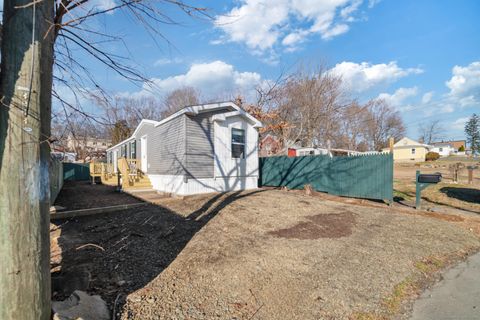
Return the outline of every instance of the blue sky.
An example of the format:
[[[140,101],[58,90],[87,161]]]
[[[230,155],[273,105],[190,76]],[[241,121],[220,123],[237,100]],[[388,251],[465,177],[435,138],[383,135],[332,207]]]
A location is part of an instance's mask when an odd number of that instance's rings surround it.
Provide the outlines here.
[[[180,25],[158,25],[160,31],[170,43],[157,37],[157,44],[139,24],[120,11],[89,22],[97,29],[122,36],[125,46],[120,43],[106,44],[107,50],[128,56],[156,85],[152,90],[135,86],[96,63],[88,61],[100,83],[113,93],[132,95],[154,94],[160,97],[170,90],[186,85],[196,87],[207,98],[222,98],[239,93],[253,98],[255,85],[275,78],[284,70],[292,70],[301,62],[311,65],[322,63],[341,76],[351,97],[364,101],[371,98],[381,97],[389,101],[403,116],[409,137],[417,138],[419,123],[439,119],[445,131],[444,139],[463,138],[463,126],[466,119],[474,112],[480,113],[480,1],[470,0],[447,1],[339,0],[248,0],[226,1],[190,1],[208,8],[214,19],[192,19],[172,7],[163,7]]]

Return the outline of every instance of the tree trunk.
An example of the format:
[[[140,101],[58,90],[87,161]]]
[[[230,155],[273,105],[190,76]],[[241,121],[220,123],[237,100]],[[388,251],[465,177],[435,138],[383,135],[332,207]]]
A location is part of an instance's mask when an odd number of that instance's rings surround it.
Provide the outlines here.
[[[24,320],[37,319],[50,319],[49,216],[50,195],[49,178],[50,148],[47,140],[50,136],[52,74],[53,60],[53,30],[48,31],[53,21],[53,1],[38,1],[34,7],[32,0],[5,0],[4,4],[1,71],[0,82],[0,236],[0,319],[20,319]]]

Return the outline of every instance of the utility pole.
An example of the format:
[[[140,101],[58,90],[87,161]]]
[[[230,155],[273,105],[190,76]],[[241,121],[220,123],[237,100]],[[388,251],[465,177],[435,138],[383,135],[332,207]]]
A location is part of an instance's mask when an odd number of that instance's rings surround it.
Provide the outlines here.
[[[49,203],[50,199],[49,178],[50,149],[47,141],[50,135],[52,74],[53,60],[53,26],[54,0],[4,0],[3,30],[1,54],[0,95],[0,288],[0,319],[45,320],[50,319],[49,216]]]

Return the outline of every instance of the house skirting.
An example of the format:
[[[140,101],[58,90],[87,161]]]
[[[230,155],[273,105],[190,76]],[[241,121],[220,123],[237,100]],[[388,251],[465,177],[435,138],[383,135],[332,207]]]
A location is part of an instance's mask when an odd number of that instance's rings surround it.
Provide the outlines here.
[[[174,175],[148,175],[149,178],[154,189],[162,192],[171,193],[178,195],[189,195],[216,192],[225,192],[243,190],[258,188],[258,177],[255,176],[251,177],[229,177],[201,178],[197,179],[191,178],[185,179],[184,176]]]

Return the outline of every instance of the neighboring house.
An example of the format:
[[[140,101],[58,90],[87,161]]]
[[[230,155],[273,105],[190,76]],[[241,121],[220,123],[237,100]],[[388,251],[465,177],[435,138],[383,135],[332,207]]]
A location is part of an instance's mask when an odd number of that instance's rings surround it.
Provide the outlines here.
[[[278,155],[282,150],[282,145],[278,138],[270,134],[268,134],[260,141],[259,146],[259,156],[262,157],[266,157],[274,155]]]
[[[457,149],[456,151],[455,148],[448,142],[440,142],[436,143],[432,143],[433,147],[428,151],[436,152],[437,153],[442,157],[450,156],[450,155],[456,153],[454,152],[459,150]]]
[[[62,162],[75,162],[76,160],[77,155],[76,153],[68,152],[66,151],[65,147],[57,145],[55,142],[52,144],[51,151],[51,155],[56,159],[57,159]]]
[[[363,154],[362,152],[351,150],[341,149],[331,148],[329,153],[329,150],[325,148],[311,147],[298,147],[294,150],[296,151],[296,156],[300,156],[321,155],[342,156],[351,156]],[[289,149],[292,150],[293,148]]]
[[[76,153],[80,159],[78,160],[83,160],[89,157],[94,157],[98,158],[104,156],[106,151],[111,145],[111,141],[107,139],[93,137],[83,136],[74,136],[73,134],[69,134],[64,142],[65,148],[67,151]]]
[[[161,121],[142,120],[132,136],[107,150],[107,161],[115,166],[118,159],[122,157],[140,159],[140,170],[147,175],[154,189],[163,192],[185,195],[212,192],[223,192],[235,190],[253,189],[258,187],[258,128],[263,127],[259,121],[232,102],[223,102],[186,107]]]
[[[448,141],[446,142],[450,143],[455,150],[455,152],[458,152],[461,146],[462,147],[463,145],[463,149],[466,150],[466,140],[455,140],[453,141]]]
[[[407,137],[406,136],[393,145],[393,155],[394,161],[401,162],[420,162],[425,161],[427,153],[432,146],[420,143]],[[385,152],[389,151],[389,148],[384,148],[383,151]]]
[[[295,149],[296,151],[296,156],[300,156],[319,155],[328,155],[328,150],[323,148],[305,147],[300,147]]]
[[[451,150],[450,154],[461,155],[465,155],[466,145],[466,140],[455,140],[453,141],[449,141],[433,142],[432,144],[435,148],[437,145],[443,144],[447,144],[450,145]],[[459,150],[462,146],[464,151],[459,151]],[[432,151],[440,153],[440,152],[432,150]],[[444,146],[442,145],[442,149]]]

